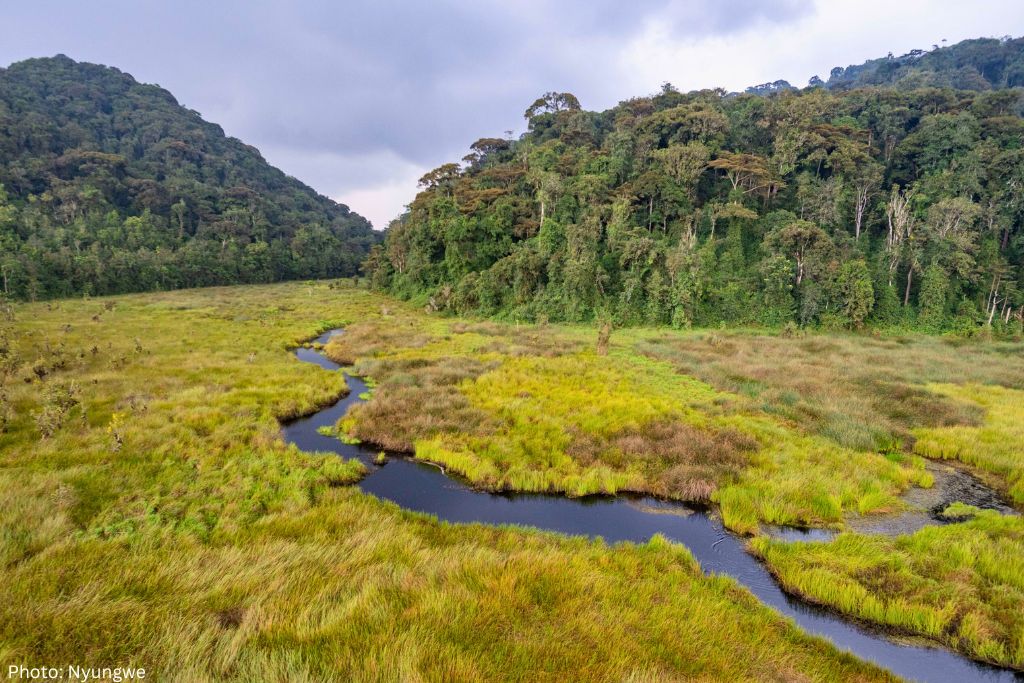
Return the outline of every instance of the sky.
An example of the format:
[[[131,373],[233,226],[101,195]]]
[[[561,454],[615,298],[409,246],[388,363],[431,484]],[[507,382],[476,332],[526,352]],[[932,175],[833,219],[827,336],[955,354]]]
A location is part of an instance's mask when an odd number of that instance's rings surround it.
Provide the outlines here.
[[[603,110],[631,97],[652,94],[666,81],[683,90],[718,87],[734,90],[781,78],[801,87],[814,74],[826,79],[831,68],[969,38],[1024,35],[1024,1],[1012,0],[589,0],[578,1],[400,0],[175,0],[37,0],[7,4],[0,20],[0,67],[25,58],[65,54],[73,59],[109,65],[170,90],[179,102],[222,126],[227,133],[259,148],[269,162],[370,219],[381,230],[414,198],[420,176],[440,164],[461,159],[476,139],[523,132],[523,111],[541,94],[550,90],[574,92],[586,109]]]

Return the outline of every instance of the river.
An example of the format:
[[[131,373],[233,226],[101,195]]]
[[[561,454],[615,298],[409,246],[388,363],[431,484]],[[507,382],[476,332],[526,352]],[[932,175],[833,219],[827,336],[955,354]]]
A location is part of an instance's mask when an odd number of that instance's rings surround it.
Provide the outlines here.
[[[335,437],[322,435],[317,431],[320,426],[333,427],[368,388],[360,378],[345,373],[350,392],[340,400],[311,415],[287,423],[282,427],[285,440],[308,452],[332,452],[346,458],[358,458],[368,466],[368,474],[358,483],[361,490],[410,510],[431,514],[447,522],[526,526],[566,534],[601,538],[610,543],[625,541],[646,543],[655,533],[687,546],[706,573],[732,576],[763,602],[794,621],[806,632],[826,638],[837,646],[909,680],[931,683],[998,682],[1023,682],[1024,674],[979,663],[942,648],[895,642],[876,629],[851,622],[839,615],[786,594],[763,564],[744,549],[744,540],[724,528],[719,519],[705,511],[644,496],[596,496],[581,498],[534,494],[497,494],[476,490],[456,478],[447,476],[439,467],[395,454],[381,467],[373,463],[379,449],[343,443]],[[298,348],[297,357],[332,372],[344,369],[314,348]],[[342,330],[330,330],[313,341],[322,345]]]

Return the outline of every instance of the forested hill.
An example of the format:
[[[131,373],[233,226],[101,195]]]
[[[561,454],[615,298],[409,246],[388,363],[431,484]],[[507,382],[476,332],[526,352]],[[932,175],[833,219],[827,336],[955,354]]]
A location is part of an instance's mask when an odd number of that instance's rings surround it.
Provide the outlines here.
[[[521,319],[584,320],[607,317],[623,323],[693,325],[794,323],[827,327],[900,324],[937,331],[955,329],[1019,330],[1024,297],[1024,159],[1021,88],[978,91],[928,88],[784,89],[767,96],[709,91],[681,93],[667,85],[656,96],[633,98],[604,113],[585,111],[570,93],[548,93],[527,109],[528,131],[518,140],[487,138],[476,141],[462,163],[446,164],[424,176],[418,196],[366,263],[376,286],[440,309]]]
[[[931,46],[929,50],[917,49],[898,57],[892,55],[843,68],[837,67],[832,70],[826,84],[829,88],[848,88],[877,85],[884,85],[907,89],[926,87],[947,87],[979,91],[1002,88],[1024,86],[1024,38],[1008,39],[983,38],[963,41],[948,47]]]
[[[169,92],[153,85],[141,84],[119,70],[60,57],[22,61],[0,71],[0,267],[3,290],[13,297],[32,298],[88,293],[99,294],[218,284],[351,275],[379,237],[365,219],[269,165],[256,149],[224,134],[222,129],[179,104]]]

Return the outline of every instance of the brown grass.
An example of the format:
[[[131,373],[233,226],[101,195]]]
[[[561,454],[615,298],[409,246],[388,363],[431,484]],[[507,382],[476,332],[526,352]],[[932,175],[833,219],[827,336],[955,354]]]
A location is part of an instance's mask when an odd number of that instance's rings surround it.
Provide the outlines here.
[[[699,377],[719,389],[748,395],[758,401],[763,409],[845,446],[868,451],[912,446],[914,428],[979,424],[983,413],[972,406],[928,390],[923,385],[931,382],[996,384],[1014,388],[1024,388],[1024,344],[1007,342],[958,344],[934,337],[882,338],[839,334],[800,339],[735,332],[719,332],[702,334],[638,333],[635,346],[643,354],[672,362],[679,371]]]
[[[747,464],[749,454],[759,448],[756,440],[734,429],[702,429],[679,421],[659,420],[639,426],[631,426],[607,438],[577,431],[565,452],[583,465],[599,463],[620,468],[625,462],[640,462],[653,476],[648,491],[658,495],[696,502],[708,502],[718,482],[732,478]]]

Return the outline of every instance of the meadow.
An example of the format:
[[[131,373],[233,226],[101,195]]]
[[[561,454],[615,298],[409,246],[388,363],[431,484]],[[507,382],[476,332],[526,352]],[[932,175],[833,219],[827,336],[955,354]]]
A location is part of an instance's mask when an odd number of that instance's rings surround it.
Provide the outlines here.
[[[844,533],[832,542],[784,544],[759,537],[750,544],[789,591],[849,615],[888,627],[898,632],[929,638],[981,660],[1024,670],[1024,518],[953,503],[943,514],[962,523],[924,528],[911,535],[889,538]],[[1024,392],[999,385],[928,385],[928,390],[978,409],[983,416],[978,425],[919,428],[913,430],[915,452],[934,458],[959,460],[1003,492],[1018,509],[1024,508],[1024,450]]]
[[[360,324],[376,324],[403,344],[380,344],[376,356],[397,348],[395,361],[369,358],[360,365],[405,362],[404,378],[381,372],[370,406],[417,386],[420,400],[457,391],[465,415],[480,418],[470,437],[485,439],[524,428],[486,400],[498,381],[461,394],[469,378],[515,381],[525,372],[566,377],[583,370],[588,386],[625,379],[605,372],[629,356],[631,372],[650,369],[659,388],[650,407],[625,392],[630,418],[606,434],[594,427],[602,407],[579,417],[580,398],[551,419],[580,426],[581,449],[613,477],[629,475],[670,487],[669,466],[686,465],[684,482],[730,480],[758,457],[728,397],[614,344],[608,359],[591,358],[592,332],[583,329],[538,330],[536,342],[455,321],[435,319],[346,283],[223,288],[18,305],[5,310],[0,326],[2,389],[0,444],[0,665],[92,663],[145,666],[155,680],[619,680],[882,681],[893,677],[797,630],[726,578],[704,577],[685,548],[655,538],[643,545],[616,545],[513,528],[447,525],[379,501],[352,487],[363,467],[284,446],[278,423],[330,402],[346,391],[342,377],[296,361],[288,349],[335,325],[348,325],[357,340]],[[649,465],[630,440],[679,438],[664,425],[678,417],[729,456],[725,464],[699,461],[689,452]],[[429,427],[435,435],[453,433],[459,422],[421,403],[422,414],[394,426],[415,443]],[[887,491],[895,491],[912,477],[903,466],[877,457]],[[480,358],[454,359],[445,343],[479,347]],[[586,462],[566,471],[584,481]],[[640,395],[651,389],[647,380],[633,379]]]
[[[964,523],[927,527],[907,536],[891,537],[843,534],[830,543],[781,543],[762,537],[752,540],[752,547],[765,560],[787,590],[851,616],[887,627],[897,632],[932,639],[980,660],[1024,670],[1024,519],[964,506],[951,512],[972,517]]]
[[[1024,346],[1014,341],[968,342],[954,338],[835,334],[791,337],[754,332],[675,332],[637,328],[615,332],[607,356],[596,354],[596,332],[589,328],[428,322],[415,315],[355,324],[325,350],[340,362],[357,362],[356,370],[378,380],[372,401],[356,408],[341,426],[347,433],[442,464],[481,487],[502,490],[558,491],[571,495],[641,491],[692,502],[715,503],[726,525],[738,532],[757,534],[763,524],[845,527],[851,518],[897,513],[906,505],[898,495],[910,486],[932,484],[922,457],[958,460],[1021,508],[1021,473],[1024,468]],[[1024,599],[1019,568],[1024,560],[1020,519],[986,512],[967,523],[929,528],[907,537],[881,538],[844,534],[831,544],[788,544],[757,536],[750,545],[790,591],[851,616],[902,632],[935,640],[975,658],[1021,669]]]
[[[921,457],[854,448],[802,427],[746,396],[679,372],[672,363],[647,353],[642,331],[626,330],[613,335],[607,355],[597,354],[597,332],[592,328],[468,323],[413,314],[392,314],[390,320],[358,322],[328,344],[324,352],[340,363],[358,362],[356,371],[377,381],[373,401],[355,408],[341,425],[343,433],[442,464],[480,487],[496,490],[559,492],[574,495],[636,491],[692,502],[718,504],[727,527],[742,533],[756,533],[763,523],[841,527],[846,515],[891,512],[903,508],[899,495],[912,485],[930,486],[931,478]],[[685,340],[689,333],[668,333]]]

